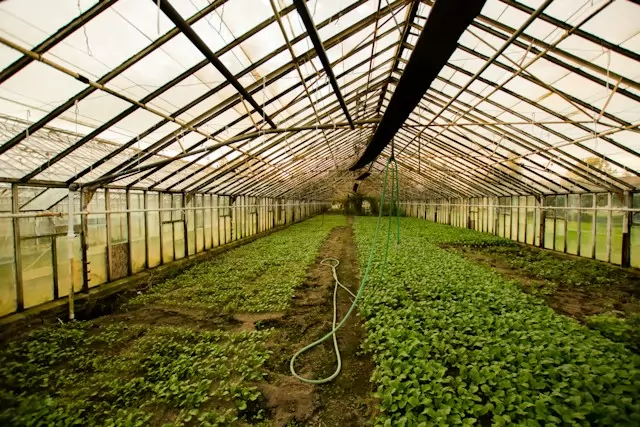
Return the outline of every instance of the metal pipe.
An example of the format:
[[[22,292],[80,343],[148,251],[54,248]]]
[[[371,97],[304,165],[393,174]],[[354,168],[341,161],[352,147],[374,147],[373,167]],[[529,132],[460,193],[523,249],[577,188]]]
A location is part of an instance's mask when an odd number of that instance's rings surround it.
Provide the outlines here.
[[[227,207],[187,207],[148,209],[112,210],[94,211],[85,210],[83,211],[73,211],[70,216],[106,215],[104,214],[118,214],[154,212],[177,211],[183,212],[186,211],[192,211],[208,209],[224,209]],[[26,218],[49,217],[65,217],[70,215],[66,212],[48,212],[27,212],[15,214],[11,213],[0,213],[0,219],[9,218]],[[257,207],[257,204],[249,204],[247,205],[239,205],[236,207]],[[316,205],[320,205],[326,202],[309,202]],[[286,204],[286,206],[297,206],[299,203],[293,203],[291,204]]]
[[[455,1],[450,0],[446,2],[436,2],[432,10],[392,96],[386,111],[369,144],[362,155],[349,169],[353,171],[365,166],[375,160],[393,138],[420,101],[433,81],[444,67],[456,49],[458,40],[484,6],[485,0],[463,1],[459,0]]]
[[[235,77],[217,57],[192,28],[173,7],[168,0],[158,1],[152,0],[154,4],[157,4],[163,12],[191,42],[208,60],[231,84],[251,105],[264,119],[272,128],[276,127],[275,123],[269,117],[255,100],[238,81]]]
[[[304,0],[293,0],[298,12],[303,22],[308,34],[311,39],[315,49],[317,57],[320,59],[326,74],[329,79],[334,92],[341,106],[346,118],[353,130],[354,128],[353,122],[341,92],[324,47],[314,23],[310,15]]]
[[[451,106],[456,99],[467,90],[476,79],[505,51],[529,26],[552,2],[554,0],[546,0],[535,12],[531,14],[527,20],[522,24],[518,30],[514,32],[492,56],[485,63],[472,77],[463,87],[459,89],[455,95],[430,119],[425,128],[430,125]],[[398,154],[402,153],[404,150],[415,138],[402,148]],[[526,69],[531,63],[528,63],[522,70]],[[422,132],[416,137],[418,138],[421,136]],[[512,78],[516,76],[518,74],[514,74]],[[439,137],[438,133],[435,138]],[[488,94],[485,98],[489,98]],[[458,120],[456,119],[454,123]]]
[[[134,105],[174,123],[183,129],[198,133],[208,139],[218,142],[220,141],[208,134],[188,125],[181,120],[168,115],[157,109],[149,106],[131,98],[105,86],[104,84],[91,80],[85,76],[80,74],[46,58],[42,55],[20,46],[4,37],[0,36],[0,43],[8,47],[31,57],[35,60],[45,64],[91,87],[102,91],[126,102]],[[4,144],[1,148],[5,148]]]
[[[68,267],[69,275],[68,298],[69,321],[73,321],[75,319],[74,304],[74,270],[73,272],[74,262],[73,245],[75,237],[74,228],[74,195],[78,185],[72,185],[69,187],[68,200],[68,223],[67,240],[69,269]]]
[[[544,210],[574,210],[576,211],[580,210],[582,212],[587,211],[610,212],[640,212],[640,208],[628,208],[620,207],[622,208],[590,207],[582,207],[576,206],[570,207],[560,206],[556,207],[550,206],[544,206]],[[474,207],[488,207],[508,209],[514,208],[540,209],[540,206],[532,205],[474,205]],[[404,202],[401,202],[402,204],[407,205],[441,206],[445,205],[441,203]],[[451,206],[463,206],[459,204],[455,204]]]

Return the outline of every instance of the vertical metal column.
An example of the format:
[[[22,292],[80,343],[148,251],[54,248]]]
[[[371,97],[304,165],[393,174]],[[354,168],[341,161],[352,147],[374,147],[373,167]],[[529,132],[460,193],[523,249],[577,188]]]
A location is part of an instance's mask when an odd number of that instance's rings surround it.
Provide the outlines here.
[[[17,184],[11,184],[12,196],[12,214],[14,214],[13,220],[14,260],[14,275],[16,290],[16,298],[17,312],[24,311],[24,302],[22,268],[21,246],[20,235],[20,227],[18,215],[20,210],[19,197],[19,190]]]
[[[593,207],[592,214],[592,233],[591,250],[590,257],[595,260],[596,254],[596,242],[597,232],[596,228],[597,222],[597,194],[593,194],[592,209]]]
[[[127,276],[131,276],[133,271],[132,262],[133,254],[132,233],[131,208],[130,196],[131,196],[129,189],[125,189],[125,207],[126,211],[127,231],[127,249],[128,253],[127,266]]]
[[[539,247],[544,249],[545,245],[545,234],[546,212],[544,209],[545,203],[545,198],[541,195],[539,198],[539,215],[540,221],[538,225],[539,241]]]
[[[556,244],[557,222],[557,210],[556,208],[553,212],[553,242],[552,249],[557,251]],[[557,207],[557,197],[558,196],[554,197],[554,206]]]
[[[75,238],[74,225],[74,192],[77,187],[74,183],[69,186],[68,201],[68,227],[67,234],[68,244],[69,280],[68,299],[69,321],[75,320],[74,299],[75,290],[74,285],[74,267],[73,244]]]
[[[57,247],[56,236],[51,236],[50,240],[51,244],[51,259],[52,265],[53,287],[53,299],[55,300],[59,298],[59,288],[57,256]]]
[[[186,201],[187,195],[183,192],[181,198],[182,216],[183,220],[184,250],[184,256],[186,259],[189,255],[189,249],[188,228],[188,214],[186,210],[186,206],[187,202]],[[195,232],[195,225],[194,227],[194,234]],[[174,244],[175,246],[175,239]]]
[[[82,291],[87,292],[89,288],[89,271],[90,264],[88,258],[88,215],[80,215],[81,227],[81,232],[80,236],[81,242],[82,270],[83,283],[82,284]],[[89,202],[87,199],[87,194],[86,190],[82,189],[80,190],[81,212],[88,212],[88,206]]]
[[[633,219],[633,214],[627,210],[625,210],[623,215],[622,236],[622,254],[621,265],[624,267],[630,267],[631,263],[631,231]],[[630,191],[625,191],[623,197],[623,208],[628,209],[632,209],[632,197]]]
[[[578,194],[578,202],[577,213],[578,217],[577,224],[577,249],[576,253],[579,257],[581,254],[581,241],[582,233],[581,229],[582,219],[581,215],[582,215],[581,205],[582,201],[582,195]]]
[[[569,204],[568,199],[569,201],[569,195],[565,195],[565,201],[564,208],[565,206],[564,215],[564,253],[568,252],[567,246],[568,240],[568,232],[569,214],[569,210],[567,209]]]
[[[148,214],[149,216],[148,207],[148,195],[146,189],[143,192],[143,208],[144,212],[143,214],[144,228],[144,232],[145,252],[145,269],[149,269],[149,227]]]
[[[163,223],[164,219],[163,202],[164,198],[162,193],[157,193],[158,217],[159,229],[160,253],[160,265],[165,264],[164,245],[164,225]]]
[[[107,282],[111,282],[112,270],[112,266],[111,243],[111,232],[110,215],[111,207],[110,196],[110,192],[108,188],[104,190],[105,198],[105,208],[107,213],[105,214],[106,222],[107,256],[107,265],[106,278]]]
[[[613,203],[612,194],[610,191],[607,195],[607,205],[608,209],[607,214],[607,225],[606,246],[606,262],[611,262],[612,240],[612,213]]]

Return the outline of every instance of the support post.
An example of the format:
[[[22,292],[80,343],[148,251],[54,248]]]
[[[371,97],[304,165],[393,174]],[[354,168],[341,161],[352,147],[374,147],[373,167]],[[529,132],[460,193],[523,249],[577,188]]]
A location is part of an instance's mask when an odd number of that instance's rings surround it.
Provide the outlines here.
[[[20,225],[18,215],[20,210],[19,197],[19,189],[17,184],[11,184],[12,196],[12,214],[14,214],[13,220],[14,258],[14,275],[16,290],[16,307],[18,313],[24,310],[24,302],[22,268],[21,246],[20,235]]]
[[[75,238],[74,227],[74,193],[77,187],[76,183],[69,186],[68,201],[68,229],[67,233],[68,245],[69,275],[68,304],[69,316],[69,320],[72,321],[75,319],[74,303],[74,266],[73,243]]]
[[[132,217],[131,213],[130,190],[126,188],[125,195],[125,208],[127,211],[126,215],[127,227],[127,250],[128,254],[127,265],[127,276],[131,276],[133,271],[132,264],[132,253],[133,249],[132,238]]]
[[[185,211],[186,205],[186,201],[187,195],[184,193],[182,193],[181,201],[183,224],[184,246],[184,257],[187,258],[189,254],[188,226],[188,215],[186,209]],[[195,231],[195,226],[194,229]],[[175,240],[174,243],[175,245]]]
[[[568,205],[569,195],[565,195],[564,212],[564,217],[563,215],[564,221],[564,235],[563,248],[563,252],[566,253],[568,252],[567,246],[568,240],[568,234],[569,214]]]
[[[556,244],[557,222],[557,209],[556,209],[554,210],[553,211],[553,240],[552,249],[557,251]],[[554,206],[558,207],[557,206],[557,197],[558,196],[554,197]]]
[[[143,216],[144,228],[145,255],[145,269],[149,269],[149,227],[148,214],[149,216],[148,207],[148,195],[146,189],[143,192],[143,208],[144,212]]]
[[[538,234],[539,232],[539,247],[544,249],[545,245],[545,231],[546,215],[546,211],[544,210],[545,200],[544,196],[540,196],[539,207],[540,205],[540,212],[539,219],[540,217],[539,229]]]
[[[592,214],[592,236],[590,252],[590,257],[595,260],[596,257],[596,240],[597,236],[596,232],[597,232],[596,228],[597,222],[597,194],[593,193],[592,209],[593,207]]]
[[[621,265],[624,267],[631,267],[631,231],[633,220],[633,214],[627,210],[625,210],[623,215],[622,236],[622,254]],[[632,197],[629,191],[625,191],[623,197],[623,207],[626,209],[632,209]]]
[[[111,243],[111,229],[110,218],[111,214],[109,212],[111,211],[110,192],[108,188],[104,190],[105,196],[106,222],[107,258],[107,267],[106,276],[107,282],[111,282],[112,270],[112,266]]]
[[[51,246],[51,258],[52,266],[53,288],[53,299],[55,300],[59,298],[59,289],[57,257],[57,247],[56,236],[51,236],[50,242]]]
[[[581,215],[582,215],[581,207],[582,199],[582,195],[578,195],[578,202],[577,213],[578,217],[577,224],[577,255],[580,256],[581,254],[581,240],[582,234],[581,227],[582,219]]]
[[[606,262],[611,262],[612,238],[612,213],[613,201],[612,194],[610,191],[607,195],[607,200],[608,204],[607,205],[608,209],[607,214],[607,225],[606,246]]]
[[[82,276],[83,280],[82,287],[82,292],[88,292],[89,288],[89,269],[90,263],[88,259],[88,215],[80,215],[81,228],[81,232],[80,236],[81,242],[82,270]],[[84,212],[88,212],[88,208],[89,200],[87,200],[87,193],[85,189],[80,189],[81,211]]]
[[[158,197],[157,201],[159,211],[158,212],[159,233],[160,259],[160,263],[162,266],[165,262],[164,247],[164,223],[163,225],[164,217],[164,213],[161,209],[163,208],[163,202],[164,198],[162,193],[158,193],[157,197]]]

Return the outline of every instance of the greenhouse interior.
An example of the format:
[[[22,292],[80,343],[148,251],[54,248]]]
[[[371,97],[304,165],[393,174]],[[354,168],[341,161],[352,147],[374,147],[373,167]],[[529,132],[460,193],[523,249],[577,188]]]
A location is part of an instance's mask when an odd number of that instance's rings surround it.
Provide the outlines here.
[[[0,0],[0,426],[507,426],[640,426],[640,1],[619,0]]]

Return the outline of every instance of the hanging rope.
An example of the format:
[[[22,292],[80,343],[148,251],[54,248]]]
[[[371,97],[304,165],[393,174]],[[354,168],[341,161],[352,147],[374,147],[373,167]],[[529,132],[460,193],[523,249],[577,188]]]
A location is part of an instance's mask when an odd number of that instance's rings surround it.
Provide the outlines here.
[[[87,50],[87,54],[91,57],[93,57],[93,55],[90,47],[89,42],[86,25],[82,25],[85,42]],[[80,1],[81,0],[77,0],[77,4],[78,12],[81,16],[82,15],[82,11]]]

